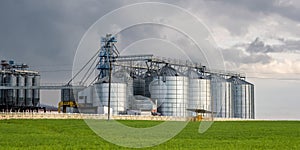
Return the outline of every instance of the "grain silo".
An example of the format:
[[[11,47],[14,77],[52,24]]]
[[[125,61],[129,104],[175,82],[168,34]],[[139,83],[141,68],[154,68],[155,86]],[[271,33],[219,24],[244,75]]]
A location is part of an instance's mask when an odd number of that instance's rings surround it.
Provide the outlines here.
[[[159,77],[158,79],[153,81],[150,85],[150,89],[151,97],[153,100],[157,100],[158,108],[158,112],[165,116],[187,117],[187,113],[188,93],[189,84],[188,77],[184,76],[181,74],[176,70],[170,66],[166,65],[160,69],[159,73]]]
[[[33,106],[33,90],[37,90],[37,92],[39,92],[40,88],[37,84],[34,88],[33,85],[33,80],[34,76],[39,76],[39,73],[35,71],[31,71],[27,69],[29,65],[23,64],[15,64],[14,61],[1,60],[0,79],[1,86],[0,93],[0,109],[3,111],[19,111],[32,110],[36,110],[39,108]],[[35,101],[37,102],[35,103],[39,103],[39,99]]]
[[[233,108],[233,117],[235,118],[239,118],[254,119],[255,115],[254,117],[254,85],[246,81],[236,77],[230,77],[232,78],[228,79],[232,84],[232,88]]]
[[[32,91],[33,97],[33,106],[37,107],[39,106],[40,98],[40,90],[38,89],[33,89],[33,93]],[[35,87],[40,86],[40,75],[35,75],[33,78],[33,84],[31,84]]]
[[[107,114],[108,112],[109,87],[108,78],[102,78],[102,79],[96,82],[95,84],[91,85],[78,93],[78,100],[77,102],[79,106],[79,111],[82,113],[90,113]],[[124,114],[126,111],[128,107],[128,83],[124,82],[118,78],[113,77],[111,85],[110,106],[111,110],[111,114],[115,115]]]
[[[153,112],[157,111],[158,113],[152,113],[152,115],[158,115],[180,117],[187,117],[196,113],[202,113],[202,117],[239,118],[254,118],[253,85],[243,80],[245,77],[239,74],[230,72],[211,70],[200,64],[200,63],[168,58],[164,58],[150,54],[121,56],[114,44],[117,42],[115,37],[108,33],[102,40],[97,67],[99,73],[93,85],[97,94],[93,94],[93,107],[100,107],[108,109],[110,100],[110,107],[114,115],[124,114],[127,109],[132,110],[150,110],[152,105]],[[81,99],[80,103],[87,103],[84,96],[80,95]],[[111,79],[111,90],[109,90],[109,79]]]
[[[224,77],[217,74],[212,74],[211,76],[210,74],[211,84],[212,104],[212,108],[214,115],[214,117],[221,118],[232,118],[233,105],[232,90],[232,86],[231,82],[225,79]]]
[[[33,94],[33,90],[29,88],[30,89],[26,89],[25,92],[25,105],[28,106],[33,106],[33,96],[32,98]],[[25,76],[25,86],[30,87],[34,86],[32,85],[33,81],[32,82],[33,78],[33,75],[29,74]]]
[[[214,74],[212,74],[211,76],[210,74],[211,86],[212,104],[212,109],[214,118],[215,117],[222,117],[222,113],[221,111],[225,96],[224,95],[224,91],[223,85],[224,87],[224,82],[223,78],[218,75]]]
[[[210,116],[211,110],[211,84],[210,79],[206,76],[196,71],[190,71],[186,73],[189,77],[189,93],[188,108],[192,114],[191,115],[191,116],[195,116],[196,115],[192,113],[198,112],[201,112],[202,116],[205,117]]]
[[[3,95],[4,93],[4,89],[0,89],[0,105],[3,106],[4,104],[4,95]],[[4,80],[4,73],[0,72],[0,86],[4,86],[4,82],[3,84]]]
[[[225,94],[223,99],[221,100],[223,100],[221,109],[221,113],[223,118],[232,118],[233,116],[233,106],[232,89],[232,83],[230,81],[226,80],[225,81],[222,88],[224,89],[222,90],[224,93]]]
[[[118,80],[114,78],[113,80],[112,78],[111,88],[110,103],[110,107],[112,110],[112,114],[116,115],[121,114],[126,112],[127,105],[127,84]],[[96,91],[96,96],[97,97],[93,98],[93,106],[102,108],[102,113],[106,113],[106,111],[108,110],[104,109],[108,107],[109,91],[109,83],[106,81],[109,81],[104,79],[94,84]]]
[[[25,106],[25,90],[23,89],[19,89],[17,90],[18,106]],[[24,87],[25,83],[25,79],[23,75],[19,74],[17,76],[17,86],[22,87]]]
[[[16,100],[16,90],[14,89],[7,89],[5,95],[6,95],[5,97],[6,105],[10,106],[14,106],[15,105],[17,101]],[[8,86],[16,86],[16,77],[15,75],[11,73],[12,74],[6,74],[5,77],[5,85]]]

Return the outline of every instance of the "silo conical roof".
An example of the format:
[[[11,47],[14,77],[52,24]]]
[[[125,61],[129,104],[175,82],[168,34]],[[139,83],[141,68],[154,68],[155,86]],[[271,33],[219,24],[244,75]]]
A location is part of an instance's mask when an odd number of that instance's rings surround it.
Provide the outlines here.
[[[181,75],[177,70],[168,65],[167,65],[163,67],[162,67],[159,72],[160,75],[163,76],[176,76]]]
[[[232,77],[226,80],[235,84],[248,84],[253,85],[253,84],[241,79],[237,77]]]

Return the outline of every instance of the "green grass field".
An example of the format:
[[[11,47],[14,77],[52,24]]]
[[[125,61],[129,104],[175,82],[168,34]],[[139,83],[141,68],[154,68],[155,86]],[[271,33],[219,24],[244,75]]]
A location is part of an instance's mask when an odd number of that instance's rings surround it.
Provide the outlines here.
[[[199,122],[190,122],[183,131],[174,138],[165,143],[147,149],[240,149],[300,149],[300,121],[235,121],[229,122],[215,122],[214,123],[209,130],[202,134],[198,133]],[[98,136],[87,126],[83,120],[0,120],[0,149],[75,149],[127,149],[129,148],[120,147],[105,141]],[[146,127],[155,125],[161,122],[149,121],[119,121],[127,125],[135,127]]]

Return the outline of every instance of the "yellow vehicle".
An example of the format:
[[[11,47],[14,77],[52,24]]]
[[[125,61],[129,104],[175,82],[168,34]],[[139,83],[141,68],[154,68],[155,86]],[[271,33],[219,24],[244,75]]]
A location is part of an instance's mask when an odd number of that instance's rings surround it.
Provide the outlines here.
[[[60,114],[61,110],[61,106],[63,109],[63,113],[66,113],[66,108],[69,107],[77,108],[78,106],[78,104],[74,101],[61,101],[60,103],[59,101],[58,107],[58,111]]]

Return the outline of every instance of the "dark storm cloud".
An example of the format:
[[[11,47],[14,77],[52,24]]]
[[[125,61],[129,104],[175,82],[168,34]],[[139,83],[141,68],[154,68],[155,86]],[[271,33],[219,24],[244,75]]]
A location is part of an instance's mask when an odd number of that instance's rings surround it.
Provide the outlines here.
[[[280,50],[282,50],[279,52],[300,52],[300,40],[296,40],[284,39],[279,39],[285,44],[281,46],[278,46],[277,51]]]
[[[290,52],[288,53],[295,52],[300,52],[300,41],[298,40],[292,40],[280,38],[276,40],[283,42],[279,45],[269,45],[267,44],[258,37],[254,40],[254,41],[247,45],[248,44],[244,44],[242,45],[247,46],[246,51],[250,53],[266,53],[283,52]]]
[[[61,65],[69,64],[68,68],[62,68],[66,70],[71,70],[73,58],[78,44],[82,36],[91,24],[93,23],[106,13],[122,5],[121,1],[96,1],[66,0],[62,1],[42,0],[28,0],[24,1],[14,0],[0,0],[0,59],[13,59],[19,62],[23,62],[42,70],[45,69],[60,70],[62,69]],[[57,76],[69,78],[72,72],[60,72],[51,75],[51,79],[57,79]],[[48,68],[42,68],[47,64]]]
[[[23,62],[35,67],[35,69],[45,71],[58,70],[62,70],[61,72],[45,72],[44,76],[48,77],[54,80],[63,78],[67,79],[71,76],[71,71],[62,71],[72,69],[72,63],[76,48],[81,38],[90,25],[91,25],[102,16],[115,9],[130,3],[135,3],[132,1],[105,1],[91,0],[87,1],[79,0],[64,0],[60,1],[46,0],[28,0],[24,1],[14,0],[0,0],[0,59],[13,59],[19,62]],[[182,7],[192,8],[190,12],[194,13],[194,9],[203,11],[203,16],[207,17],[207,21],[229,29],[230,34],[234,34],[243,35],[248,32],[246,28],[262,16],[276,13],[289,18],[297,20],[299,16],[297,14],[299,10],[294,6],[279,6],[277,1],[265,0],[256,0],[252,1],[244,0],[235,1],[231,0],[226,1],[220,0],[208,1],[204,0],[200,1],[164,1],[171,3],[176,4]],[[299,49],[300,45],[298,41],[284,40],[285,45],[280,47],[270,47],[264,43],[256,44],[250,48],[244,47],[250,55],[245,54],[233,60],[247,63],[256,62],[268,62],[269,57],[262,54],[251,54],[254,53],[263,53],[275,51],[286,51],[292,49]],[[128,35],[128,39],[136,39],[141,36],[134,33],[149,35],[153,32],[159,32],[159,30],[155,31],[146,28]],[[224,54],[227,59],[233,55]],[[235,51],[231,53],[239,53]]]
[[[192,12],[193,13],[197,12],[200,16],[203,16],[204,20],[208,25],[217,26],[221,26],[229,30],[231,34],[236,35],[243,35],[248,32],[247,27],[264,16],[264,14],[259,11],[259,7],[258,8],[256,7],[258,10],[252,10],[250,9],[247,1],[243,2],[238,1],[210,0],[206,0],[202,1],[193,1],[196,3],[189,3],[187,4],[190,8]],[[269,4],[264,4],[265,6],[266,5],[271,4],[266,1]],[[257,4],[260,6],[263,5],[263,4]],[[263,3],[260,0],[259,3]],[[251,0],[251,5],[253,5]],[[198,8],[201,7],[201,9]]]
[[[223,56],[225,61],[236,64],[236,65],[245,64],[257,64],[255,63],[262,64],[266,64],[271,62],[272,58],[266,54],[260,53],[250,53],[250,54],[244,51],[244,50],[232,48],[233,49],[224,49],[222,50]]]
[[[269,63],[274,59],[268,54],[275,53],[299,53],[300,51],[300,41],[298,40],[294,40],[281,38],[275,39],[282,42],[280,43],[282,44],[274,44],[272,45],[268,44],[258,37],[257,37],[250,43],[244,43],[238,44],[228,49],[222,49],[223,57],[224,55],[224,60],[228,62],[233,63],[238,66],[238,65],[245,64],[265,64]]]
[[[248,28],[263,18],[277,14],[290,19],[297,19],[291,14],[297,9],[293,6],[284,5],[277,0],[251,0],[253,1],[245,0],[230,0],[226,1],[222,0],[195,0],[187,2],[185,1],[179,1],[174,3],[189,9],[192,13],[196,13],[206,19],[202,19],[207,22],[205,24],[212,24],[212,30],[214,27],[214,25],[224,27],[229,30],[231,35],[237,35],[242,37],[249,33]],[[232,62],[238,64],[250,64],[259,63],[263,64],[270,63],[273,59],[266,53],[275,52],[298,51],[290,48],[293,47],[298,47],[295,41],[291,46],[292,41],[286,42],[280,46],[273,46],[269,45],[257,38],[250,43],[241,43],[242,47],[237,48],[233,47],[222,51],[225,61]],[[286,10],[287,12],[281,11]]]
[[[254,53],[263,53],[272,52],[275,50],[269,45],[267,45],[257,37],[247,48],[246,50],[249,52]]]
[[[222,4],[226,9],[226,6],[231,6],[237,8],[236,10],[246,9],[250,11],[255,15],[260,14],[258,13],[271,14],[276,14],[289,18],[293,20],[300,21],[300,17],[299,15],[300,11],[299,7],[300,7],[296,0],[291,1],[285,0],[237,0],[225,0],[227,1],[219,0],[220,1],[216,0],[218,2],[222,3]],[[288,3],[291,2],[291,4]]]
[[[248,27],[254,24],[267,16],[276,15],[282,16],[283,18],[287,18],[293,20],[297,22],[300,21],[300,16],[297,14],[300,14],[300,3],[296,3],[298,1],[294,1],[295,3],[291,5],[287,5],[287,0],[201,0],[199,1],[197,0],[192,1],[194,2],[186,3],[186,1],[181,1],[180,4],[189,8],[192,13],[196,13],[201,16],[202,16],[204,21],[209,25],[217,26],[221,26],[229,30],[232,35],[244,36],[248,31]]]

